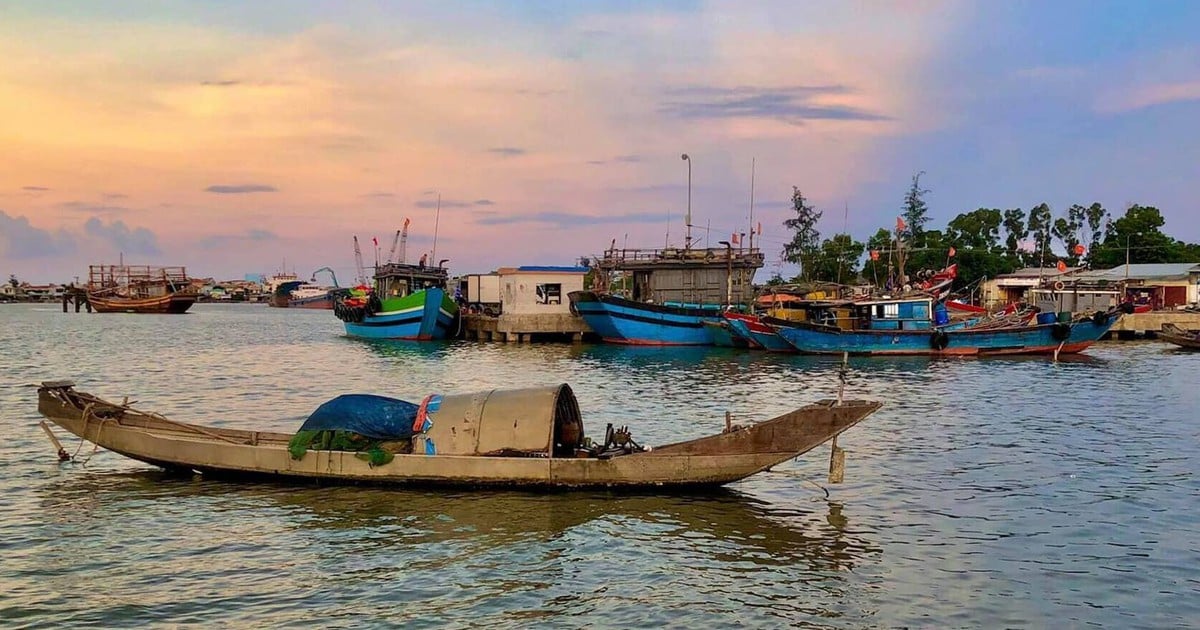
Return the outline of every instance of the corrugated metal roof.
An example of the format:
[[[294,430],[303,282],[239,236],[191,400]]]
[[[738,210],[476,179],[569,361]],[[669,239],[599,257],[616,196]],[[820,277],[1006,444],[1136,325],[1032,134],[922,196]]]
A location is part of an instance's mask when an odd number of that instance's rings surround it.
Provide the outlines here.
[[[1136,264],[1128,265],[1128,273],[1125,265],[1105,270],[1094,270],[1075,274],[1072,278],[1081,281],[1095,281],[1099,280],[1114,281],[1121,281],[1127,278],[1134,280],[1177,280],[1186,279],[1192,274],[1200,273],[1200,263],[1162,263],[1160,264]]]
[[[1065,272],[1061,272],[1055,267],[1045,267],[1043,268],[1031,267],[1019,269],[1009,274],[998,274],[995,278],[1031,278],[1055,276],[1061,275],[1064,273],[1070,273],[1080,268],[1070,268]]]

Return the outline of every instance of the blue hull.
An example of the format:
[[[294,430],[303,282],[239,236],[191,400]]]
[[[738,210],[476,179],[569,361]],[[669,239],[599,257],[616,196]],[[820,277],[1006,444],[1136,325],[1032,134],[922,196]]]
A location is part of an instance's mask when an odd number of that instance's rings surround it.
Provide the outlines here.
[[[773,333],[762,333],[751,330],[747,322],[740,320],[733,319],[728,320],[735,333],[751,339],[756,344],[766,350],[776,352],[796,352],[795,348],[777,334]]]
[[[347,335],[361,338],[421,340],[444,339],[448,337],[456,314],[444,308],[445,290],[438,288],[430,288],[417,293],[424,293],[423,304],[395,312],[382,312],[364,318],[362,322],[344,322]]]
[[[614,296],[602,295],[586,291],[569,293],[573,307],[595,333],[607,342],[641,345],[714,345],[714,340],[704,323],[724,321],[719,308],[692,308],[640,303]]]
[[[779,329],[779,336],[800,352],[815,354],[898,355],[978,355],[1074,353],[1083,351],[1106,334],[1120,315],[1108,314],[1096,321],[1091,319],[1069,324],[1048,324],[1001,329],[972,330],[880,331],[861,330],[849,331],[806,325]]]
[[[713,345],[720,347],[727,347],[748,348],[748,341],[743,337],[735,333],[727,322],[711,322],[705,321],[705,325],[713,341]]]

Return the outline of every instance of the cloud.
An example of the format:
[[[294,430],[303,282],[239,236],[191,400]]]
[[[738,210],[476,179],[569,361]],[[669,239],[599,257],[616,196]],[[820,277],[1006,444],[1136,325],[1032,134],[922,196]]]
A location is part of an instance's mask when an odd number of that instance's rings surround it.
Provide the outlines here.
[[[34,192],[39,192],[50,191],[51,189],[47,187],[37,186],[23,186],[22,190]]]
[[[202,249],[218,249],[241,242],[261,242],[277,240],[279,236],[269,230],[253,228],[239,234],[219,234],[211,235],[200,239],[196,242]]]
[[[474,205],[479,206],[488,206],[495,205],[495,202],[489,199],[478,199],[473,202]]]
[[[397,196],[393,193],[385,192],[372,192],[361,195],[362,198],[371,199],[385,200],[389,199],[393,199]]]
[[[628,154],[626,155],[619,155],[614,157],[610,160],[606,159],[588,160],[587,163],[591,165],[603,165],[610,162],[623,163],[640,163],[642,160],[642,156],[635,154]]]
[[[67,233],[61,230],[54,232],[37,228],[31,225],[25,216],[11,216],[0,210],[0,259],[27,259],[58,256],[71,252],[75,246],[74,239]]]
[[[489,199],[479,199],[472,201],[442,199],[440,202],[440,208],[465,208],[475,206],[489,206],[496,205],[495,202]],[[416,207],[426,209],[437,208],[439,203],[437,200],[420,200],[414,204]]]
[[[560,228],[607,224],[632,223],[653,223],[665,221],[665,213],[638,212],[610,215],[580,215],[557,211],[545,211],[530,214],[518,215],[504,215],[494,214],[478,219],[476,223],[482,225],[499,225],[529,223],[546,223]]]
[[[121,193],[107,193],[102,195],[104,199],[109,200],[125,199],[129,197],[128,195]]]
[[[850,106],[827,103],[829,97],[849,94],[851,90],[841,85],[820,85],[766,88],[744,86],[731,88],[708,86],[690,86],[666,91],[669,99],[659,106],[660,113],[684,119],[718,119],[733,118],[772,119],[799,126],[808,120],[885,121],[888,117]]]
[[[1177,102],[1200,101],[1200,80],[1153,84],[1136,87],[1115,94],[1110,93],[1098,99],[1096,110],[1101,113],[1117,114]]]
[[[510,157],[523,155],[527,152],[525,149],[516,147],[494,147],[486,150],[490,153],[506,157]]]
[[[93,217],[84,224],[84,232],[88,235],[101,240],[106,241],[125,253],[133,254],[156,255],[161,253],[155,234],[148,229],[140,227],[131,229],[122,220],[115,220],[107,224],[98,217]]]
[[[57,204],[59,208],[75,213],[94,215],[110,216],[127,214],[135,211],[131,208],[122,206],[81,201],[76,200]]]
[[[201,82],[200,85],[214,87],[230,87],[240,85],[242,82],[238,80],[207,80]]]
[[[206,192],[224,194],[238,194],[264,192],[276,192],[279,190],[272,185],[258,184],[241,184],[239,185],[211,185],[203,190]]]

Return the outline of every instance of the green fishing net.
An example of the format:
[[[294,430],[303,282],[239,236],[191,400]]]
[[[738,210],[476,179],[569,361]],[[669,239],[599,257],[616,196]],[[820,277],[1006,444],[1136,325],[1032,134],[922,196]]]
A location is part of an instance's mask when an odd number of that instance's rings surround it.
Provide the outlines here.
[[[340,430],[303,430],[296,433],[289,442],[288,449],[292,459],[301,460],[308,450],[330,450],[354,452],[356,457],[368,462],[373,466],[385,465],[394,459],[394,452],[383,447],[383,441],[374,440],[352,432]]]

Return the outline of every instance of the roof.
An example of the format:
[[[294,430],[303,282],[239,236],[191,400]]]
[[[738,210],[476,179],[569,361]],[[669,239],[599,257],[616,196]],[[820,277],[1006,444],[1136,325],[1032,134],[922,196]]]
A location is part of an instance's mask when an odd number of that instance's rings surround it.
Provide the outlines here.
[[[1113,282],[1122,281],[1126,279],[1145,281],[1186,280],[1193,274],[1200,274],[1200,263],[1157,263],[1153,264],[1141,264],[1123,265],[1111,269],[1087,271],[1077,274],[1074,278],[1080,281],[1098,281],[1103,280]]]
[[[586,274],[590,269],[586,267],[572,266],[548,266],[526,265],[513,268],[510,267],[498,269],[498,273],[504,274],[523,273],[557,273],[580,274]]]
[[[997,275],[995,279],[1008,278],[1037,278],[1049,276],[1056,276],[1074,272],[1080,269],[1076,267],[1072,268],[1068,268],[1066,272],[1060,272],[1057,267],[1027,267],[1015,271],[1011,273]]]

